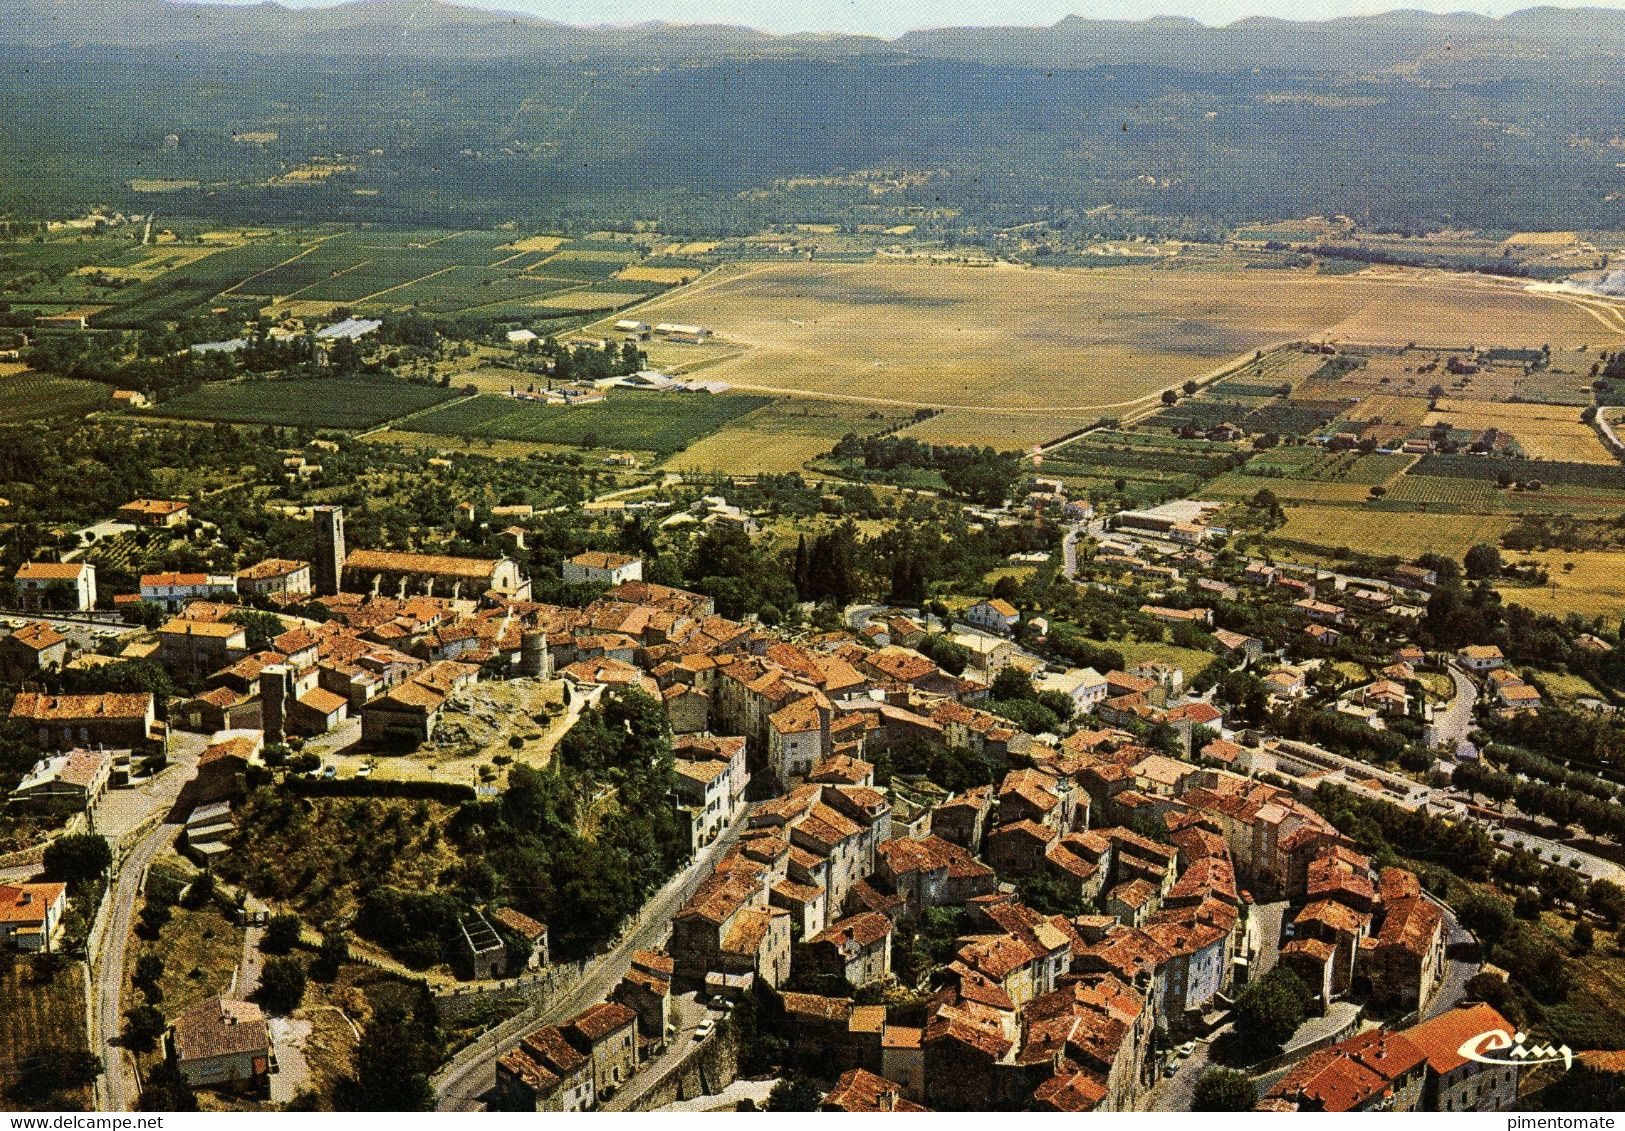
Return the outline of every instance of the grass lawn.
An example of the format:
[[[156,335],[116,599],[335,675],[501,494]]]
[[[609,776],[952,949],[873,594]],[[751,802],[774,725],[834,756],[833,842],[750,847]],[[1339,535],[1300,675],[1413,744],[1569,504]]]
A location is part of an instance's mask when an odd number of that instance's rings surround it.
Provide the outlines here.
[[[357,429],[371,427],[403,415],[430,407],[458,395],[450,390],[391,379],[369,380],[345,378],[210,383],[156,407],[151,412],[160,417],[246,424],[320,428]]]
[[[485,395],[413,418],[412,429],[418,432],[626,450],[676,453],[730,422],[770,403],[770,398],[738,394],[713,395],[612,391],[604,402],[575,406],[540,406],[493,395]]]
[[[13,1087],[24,1064],[32,1058],[48,1051],[86,1049],[84,974],[80,963],[65,963],[50,982],[40,981],[32,959],[18,956],[8,966],[0,959],[0,1089],[0,1110],[19,1108],[8,1099],[9,1089]],[[90,1111],[93,1100],[90,1086],[55,1093],[48,1103],[52,1108]]]

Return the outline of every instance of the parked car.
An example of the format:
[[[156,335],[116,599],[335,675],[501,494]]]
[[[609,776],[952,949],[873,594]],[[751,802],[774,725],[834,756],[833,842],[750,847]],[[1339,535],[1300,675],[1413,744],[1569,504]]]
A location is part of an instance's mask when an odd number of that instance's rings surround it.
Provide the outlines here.
[[[696,1028],[693,1039],[697,1041],[702,1041],[711,1035],[715,1027],[715,1023],[712,1019],[707,1018]]]

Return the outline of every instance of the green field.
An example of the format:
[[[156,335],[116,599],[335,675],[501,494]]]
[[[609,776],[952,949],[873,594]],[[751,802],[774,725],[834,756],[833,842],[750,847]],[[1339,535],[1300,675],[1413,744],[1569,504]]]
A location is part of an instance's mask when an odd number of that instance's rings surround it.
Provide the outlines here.
[[[267,424],[298,427],[367,428],[434,405],[457,395],[449,390],[390,379],[371,380],[337,378],[230,382],[209,384],[153,408],[154,415],[172,418],[245,424]]]
[[[770,397],[738,394],[716,395],[612,391],[605,402],[569,407],[528,404],[498,395],[485,395],[424,414],[410,422],[414,432],[580,446],[676,453],[741,416],[770,403]]]
[[[80,415],[107,405],[111,392],[109,387],[98,382],[52,376],[39,373],[24,373],[0,378],[0,423],[16,423],[59,416]]]

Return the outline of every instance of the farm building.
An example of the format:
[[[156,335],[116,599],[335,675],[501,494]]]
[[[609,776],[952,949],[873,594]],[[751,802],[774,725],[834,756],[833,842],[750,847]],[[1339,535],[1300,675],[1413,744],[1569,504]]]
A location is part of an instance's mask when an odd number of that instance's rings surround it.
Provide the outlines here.
[[[357,340],[378,330],[382,324],[381,320],[349,318],[323,328],[315,332],[314,336],[317,340],[330,341],[342,339]]]
[[[660,323],[655,325],[653,331],[656,336],[668,341],[690,344],[702,344],[711,337],[711,331],[707,328],[692,324],[670,323]]]
[[[507,331],[506,340],[510,345],[524,345],[538,341],[538,335],[528,329]]]
[[[189,346],[189,351],[195,355],[201,355],[213,353],[236,353],[247,348],[250,342],[245,338],[194,343]]]
[[[158,527],[174,527],[185,523],[189,517],[189,505],[186,501],[169,500],[137,499],[118,508],[118,517],[122,520],[141,526]]]

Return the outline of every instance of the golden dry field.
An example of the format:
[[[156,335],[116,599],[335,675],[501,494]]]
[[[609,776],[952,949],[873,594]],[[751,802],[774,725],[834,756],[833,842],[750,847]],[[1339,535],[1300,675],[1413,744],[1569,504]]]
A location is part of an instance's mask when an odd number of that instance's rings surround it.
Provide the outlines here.
[[[1572,612],[1588,617],[1601,616],[1613,619],[1625,612],[1625,551],[1550,551],[1506,553],[1508,563],[1535,562],[1545,566],[1549,574],[1549,584],[1543,587],[1498,586],[1497,590],[1506,601],[1518,603],[1534,611],[1562,616]]]
[[[1287,506],[1287,522],[1270,533],[1275,537],[1329,549],[1350,548],[1373,556],[1394,555],[1409,559],[1428,552],[1437,552],[1458,559],[1473,545],[1481,542],[1494,544],[1513,523],[1511,517],[1467,514],[1397,514],[1393,511],[1355,506],[1306,506]]]
[[[1607,331],[1609,315],[1559,296],[1530,293],[1506,284],[1423,272],[1383,271],[1329,277],[1265,270],[1202,272],[1135,267],[1070,270],[879,261],[862,263],[735,265],[617,316],[706,325],[737,352],[704,366],[705,375],[746,388],[909,407],[940,407],[1006,415],[1040,415],[1051,421],[1128,411],[1170,385],[1202,377],[1253,350],[1286,340],[1340,340],[1447,345],[1542,343],[1625,344],[1625,319]],[[657,365],[686,357],[675,349],[658,351]],[[989,419],[989,440],[1007,428]],[[1066,430],[1039,426],[1039,438]]]
[[[1610,464],[1617,462],[1602,445],[1594,429],[1579,419],[1582,408],[1573,406],[1442,399],[1436,412],[1428,413],[1420,423],[1430,427],[1438,423],[1469,430],[1481,430],[1493,427],[1512,434],[1527,456],[1534,459]]]

